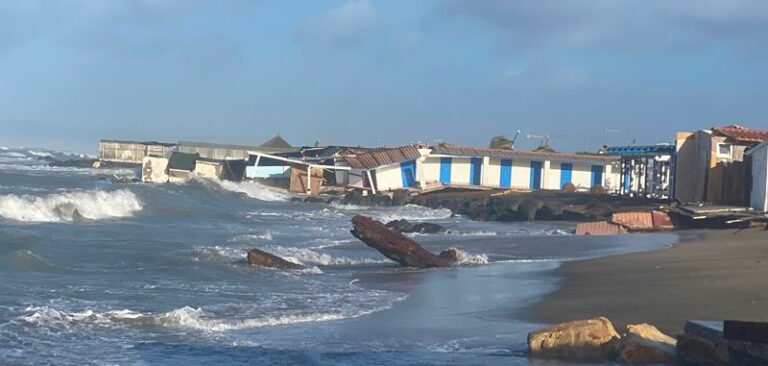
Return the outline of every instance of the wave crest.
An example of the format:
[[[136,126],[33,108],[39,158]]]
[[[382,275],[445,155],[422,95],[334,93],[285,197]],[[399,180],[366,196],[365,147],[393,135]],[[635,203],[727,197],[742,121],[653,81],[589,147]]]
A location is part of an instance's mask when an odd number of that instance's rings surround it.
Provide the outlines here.
[[[291,197],[288,193],[282,190],[251,181],[236,182],[230,181],[220,181],[216,180],[215,182],[223,189],[228,191],[246,194],[249,197],[264,201],[286,201]]]
[[[97,190],[74,192],[51,194],[43,196],[23,195],[0,195],[0,217],[11,220],[23,222],[70,222],[82,219],[95,220],[114,218],[129,217],[142,209],[143,204],[134,193],[128,190],[123,189],[109,192]]]

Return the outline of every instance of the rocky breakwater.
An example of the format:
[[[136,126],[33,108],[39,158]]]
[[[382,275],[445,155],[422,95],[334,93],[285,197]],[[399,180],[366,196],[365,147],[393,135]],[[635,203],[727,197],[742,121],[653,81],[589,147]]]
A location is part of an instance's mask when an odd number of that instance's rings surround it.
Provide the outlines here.
[[[458,214],[464,215],[477,220],[488,221],[515,221],[548,220],[580,221],[591,220],[608,220],[614,212],[658,209],[664,202],[638,198],[626,198],[602,194],[561,192],[555,191],[513,192],[508,193],[483,191],[442,191],[417,196],[411,199],[411,203],[433,208],[447,208]]]

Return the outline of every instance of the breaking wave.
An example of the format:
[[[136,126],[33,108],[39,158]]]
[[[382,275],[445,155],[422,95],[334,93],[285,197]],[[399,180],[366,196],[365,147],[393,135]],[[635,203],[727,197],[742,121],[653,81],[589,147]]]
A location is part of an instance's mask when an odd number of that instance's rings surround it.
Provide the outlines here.
[[[453,211],[443,208],[437,209],[411,204],[402,206],[382,207],[372,207],[344,204],[332,203],[331,206],[340,210],[355,213],[361,213],[385,223],[390,221],[404,219],[411,221],[438,220],[451,218]]]
[[[465,251],[455,248],[451,248],[457,251],[458,257],[458,264],[463,265],[467,265],[488,264],[488,256],[485,254],[471,254]]]
[[[228,191],[246,194],[249,197],[264,201],[286,201],[291,197],[288,193],[282,190],[251,181],[238,182],[228,181],[218,181],[217,179],[216,183],[223,189]]]
[[[278,255],[287,260],[295,262],[304,265],[339,266],[369,265],[374,264],[390,264],[394,263],[388,259],[358,258],[340,257],[332,256],[328,254],[318,252],[310,249],[290,247],[278,247],[274,249],[274,254]]]
[[[0,195],[0,217],[11,220],[23,222],[71,222],[83,219],[90,220],[97,220],[113,218],[129,217],[142,209],[143,204],[133,192],[124,189],[109,192],[97,190],[51,194],[43,196],[23,195]]]

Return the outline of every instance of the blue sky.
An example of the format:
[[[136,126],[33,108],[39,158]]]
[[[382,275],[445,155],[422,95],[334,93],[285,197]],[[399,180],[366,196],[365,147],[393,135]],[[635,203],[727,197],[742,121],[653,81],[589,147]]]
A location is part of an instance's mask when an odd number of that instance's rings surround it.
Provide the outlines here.
[[[735,123],[768,129],[768,102],[768,1],[658,0],[531,1],[471,0],[421,1],[391,0],[316,1],[88,0],[0,0],[0,144],[7,146],[36,146],[94,152],[100,138],[163,140],[197,140],[257,144],[279,132],[293,144],[311,144],[317,139],[326,144],[395,145],[418,141],[443,141],[466,145],[486,145],[492,135],[550,134],[553,147],[561,151],[594,150],[602,143],[652,143],[672,140],[674,132]],[[522,138],[519,148],[534,148],[538,140]]]

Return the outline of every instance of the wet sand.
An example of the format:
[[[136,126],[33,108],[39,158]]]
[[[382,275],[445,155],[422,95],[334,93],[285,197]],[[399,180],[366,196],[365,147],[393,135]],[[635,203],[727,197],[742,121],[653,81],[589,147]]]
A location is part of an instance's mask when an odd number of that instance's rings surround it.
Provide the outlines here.
[[[630,323],[646,322],[655,325],[668,334],[680,334],[687,319],[732,319],[768,321],[768,231],[745,229],[741,230],[714,230],[681,232],[682,241],[668,250],[638,253],[565,263],[554,272],[562,280],[560,288],[529,308],[529,320],[546,323],[554,323],[597,316],[608,316],[619,328]]]

